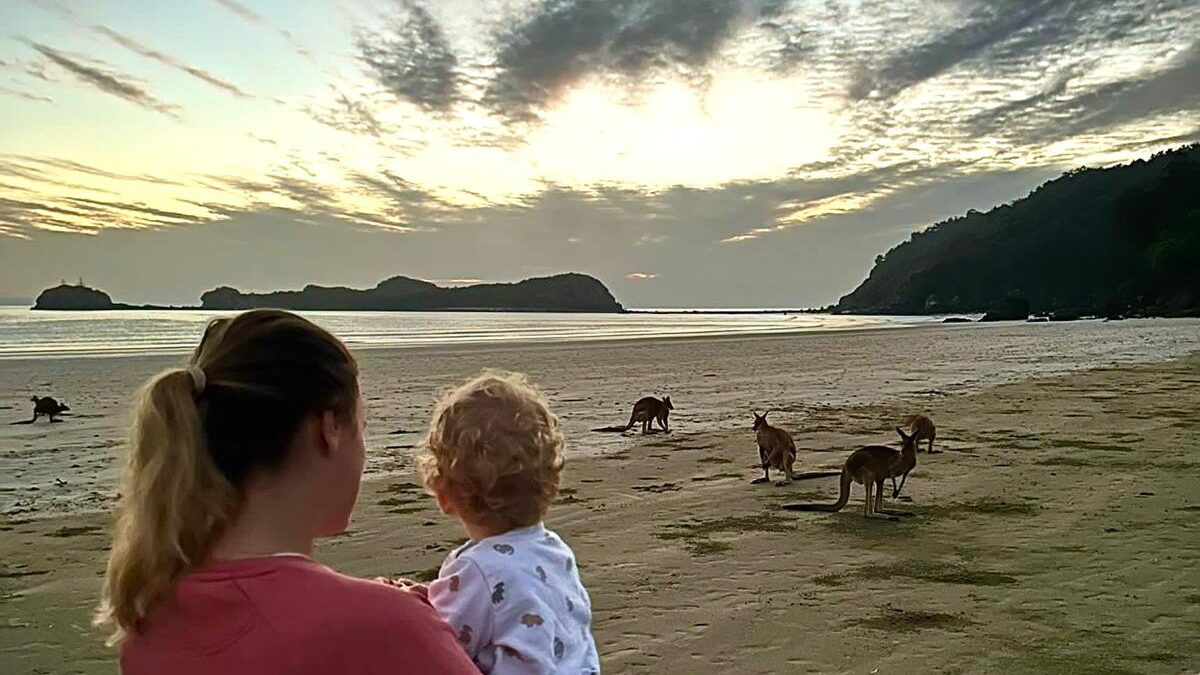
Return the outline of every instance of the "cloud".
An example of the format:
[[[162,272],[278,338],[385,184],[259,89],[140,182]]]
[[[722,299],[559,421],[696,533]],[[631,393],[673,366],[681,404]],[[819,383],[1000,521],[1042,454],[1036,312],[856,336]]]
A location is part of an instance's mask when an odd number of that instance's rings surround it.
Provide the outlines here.
[[[727,40],[757,17],[777,15],[785,3],[756,0],[713,0],[701,3],[690,0],[541,0],[528,12],[501,26],[497,32],[496,75],[485,91],[484,102],[507,119],[530,121],[538,117],[538,110],[574,84],[595,73],[627,79],[639,78],[652,72],[669,70],[694,77],[703,76],[703,71]]]
[[[315,58],[311,51],[302,46],[292,33],[286,29],[274,28],[260,15],[248,7],[234,0],[212,0],[233,14],[246,23],[253,26],[272,30],[276,32],[300,55],[311,62],[316,63]]]
[[[625,278],[632,281],[648,281],[656,279],[658,274],[651,272],[633,272],[625,275]]]
[[[1070,82],[1079,75],[1078,69],[1069,67],[1053,75],[1037,93],[991,107],[974,114],[967,122],[968,127],[977,134],[991,133],[1000,130],[1007,124],[1012,116],[1027,112],[1041,104],[1061,96],[1065,93]]]
[[[155,229],[203,222],[207,220],[203,215],[153,208],[140,203],[118,200],[104,200],[76,197],[58,198],[35,195],[26,199],[16,199],[0,196],[0,227],[6,228],[9,234],[28,236],[32,231],[40,230],[84,234],[91,234],[111,228]]]
[[[307,217],[330,220],[359,227],[364,226],[393,233],[432,232],[438,222],[454,222],[463,214],[446,208],[437,198],[413,184],[387,171],[376,174],[355,171],[348,174],[344,183],[333,183],[299,175],[306,170],[301,162],[292,162],[258,178],[234,176],[208,176],[204,186],[227,193],[236,204],[195,204],[209,211],[227,215],[278,208],[280,197],[291,203],[286,208]],[[365,201],[378,206],[348,206],[347,203],[361,204]]]
[[[150,48],[123,34],[104,26],[92,26],[95,31],[109,38],[119,45],[133,52],[156,61],[185,73],[198,80],[241,99],[249,99],[253,97],[235,85],[214,75],[207,71],[187,64],[174,57]]]
[[[39,80],[47,82],[52,82],[56,81],[46,72],[45,64],[42,62],[33,62],[26,64],[25,69],[26,74]]]
[[[853,100],[859,100],[872,96],[890,98],[910,87],[937,76],[1013,36],[1053,13],[1062,4],[1054,0],[1005,0],[975,5],[963,24],[940,33],[931,39],[909,46],[891,55],[875,70],[862,72],[852,81],[847,95]]]
[[[369,104],[363,100],[353,100],[335,87],[335,99],[328,105],[308,105],[306,111],[314,120],[331,128],[348,133],[382,138],[386,133],[384,126],[377,117]]]
[[[161,177],[148,174],[134,175],[120,173],[95,167],[78,162],[61,158],[51,157],[36,157],[21,155],[0,155],[0,157],[7,157],[10,163],[14,162],[40,174],[41,170],[29,166],[46,166],[73,172],[115,180],[144,182],[162,185],[183,186],[182,183]],[[0,167],[4,166],[5,162],[0,162]]]
[[[0,95],[4,95],[16,97],[35,102],[53,103],[53,99],[47,96],[26,91],[0,86]]]
[[[106,66],[85,64],[59,51],[36,42],[29,42],[30,46],[47,58],[74,76],[80,81],[90,85],[104,92],[153,111],[178,119],[179,115],[179,107],[160,102],[146,90],[130,81],[129,77],[106,70]]]
[[[761,199],[769,209],[754,227],[732,233],[719,241],[724,244],[737,244],[756,240],[803,226],[828,223],[851,215],[871,213],[887,200],[901,194],[910,194],[927,186],[956,179],[968,174],[972,168],[972,162],[952,161],[937,163],[910,161],[870,168],[858,173],[814,179],[805,179],[802,172],[789,178],[765,183],[770,189],[746,193],[757,201]]]
[[[1151,117],[1159,117],[1179,112],[1200,109],[1200,41],[1177,55],[1162,67],[1089,87],[1077,87],[1073,95],[1068,95],[1068,84],[1082,75],[1081,69],[1066,70],[1051,79],[1043,90],[1033,95],[980,111],[967,121],[967,127],[975,134],[998,133],[1023,143],[1042,144],[1110,128]]]
[[[413,0],[399,0],[394,14],[383,31],[361,31],[357,38],[360,60],[367,66],[369,74],[396,98],[410,102],[427,110],[446,111],[458,100],[460,80],[458,62],[439,23],[423,5]]]
[[[1097,129],[1102,129],[1151,116],[1158,116],[1173,112],[1200,109],[1200,40],[1180,54],[1163,69],[1143,76],[1123,79],[1103,85],[1055,105],[1050,113],[1057,119],[1043,130],[1043,135],[1060,137],[1074,135]]]
[[[246,6],[232,0],[215,0],[216,3],[222,6],[246,22],[255,25],[265,25],[266,23],[261,16]]]
[[[31,4],[46,10],[60,14],[72,18],[77,16],[75,10],[71,7],[58,0],[26,0]]]

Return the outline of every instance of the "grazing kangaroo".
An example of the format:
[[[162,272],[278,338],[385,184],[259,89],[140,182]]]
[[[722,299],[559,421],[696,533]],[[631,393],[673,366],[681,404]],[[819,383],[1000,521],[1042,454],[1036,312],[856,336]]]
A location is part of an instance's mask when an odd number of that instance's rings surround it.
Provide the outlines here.
[[[641,399],[635,403],[630,419],[624,430],[629,430],[637,423],[642,423],[642,433],[650,433],[651,423],[656,420],[664,432],[669,432],[668,419],[670,411],[674,409],[669,395],[660,400],[650,395]]]
[[[793,479],[793,468],[796,457],[795,443],[789,433],[781,428],[770,425],[767,421],[769,411],[760,416],[754,411],[753,428],[755,432],[764,476],[753,480],[751,484],[757,484],[769,482],[769,469],[772,468],[785,473],[785,479],[776,483],[776,487],[790,484]]]
[[[864,516],[872,519],[899,520],[896,516],[913,514],[908,512],[885,510],[883,506],[883,486],[886,479],[899,475],[906,475],[916,466],[916,441],[914,436],[907,435],[902,429],[896,428],[902,440],[902,449],[898,451],[890,447],[877,445],[865,446],[853,452],[844,463],[841,473],[839,498],[835,504],[824,504],[796,503],[782,505],[785,510],[838,512],[848,503],[852,483],[861,483],[865,489]]]
[[[51,423],[62,421],[54,419],[58,415],[71,409],[68,406],[60,403],[52,397],[39,397],[35,395],[30,399],[34,404],[33,416],[29,423],[36,422],[37,418],[42,415],[47,415]]]

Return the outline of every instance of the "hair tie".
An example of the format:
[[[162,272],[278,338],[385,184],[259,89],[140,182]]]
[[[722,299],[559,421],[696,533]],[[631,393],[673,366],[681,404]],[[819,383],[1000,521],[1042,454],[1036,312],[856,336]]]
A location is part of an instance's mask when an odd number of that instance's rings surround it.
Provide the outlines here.
[[[202,393],[206,387],[207,381],[204,371],[198,365],[191,365],[186,370],[191,377],[195,394],[198,395]]]

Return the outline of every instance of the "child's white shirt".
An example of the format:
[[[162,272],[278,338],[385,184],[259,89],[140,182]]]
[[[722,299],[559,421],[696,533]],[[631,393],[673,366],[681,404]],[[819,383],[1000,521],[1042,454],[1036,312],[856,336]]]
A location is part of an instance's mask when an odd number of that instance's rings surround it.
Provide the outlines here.
[[[429,599],[442,618],[452,627],[466,651],[485,675],[565,673],[572,675],[598,675],[600,671],[598,655],[591,631],[591,602],[576,569],[574,553],[562,539],[540,524],[469,542],[452,552],[442,565],[438,579],[429,585]]]

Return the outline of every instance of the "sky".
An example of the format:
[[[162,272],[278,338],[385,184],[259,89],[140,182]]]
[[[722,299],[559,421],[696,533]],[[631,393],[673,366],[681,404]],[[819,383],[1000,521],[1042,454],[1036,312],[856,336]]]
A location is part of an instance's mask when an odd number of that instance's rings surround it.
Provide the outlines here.
[[[187,304],[218,284],[262,291],[322,284],[367,287],[396,274],[450,284],[516,280],[571,270],[597,275],[628,308],[809,307],[833,303],[865,277],[877,255],[938,220],[1013,200],[1069,168],[1120,163],[1200,139],[1200,3],[1190,0],[485,0],[0,0],[0,298],[28,298],[63,279],[81,279],[125,302]]]

